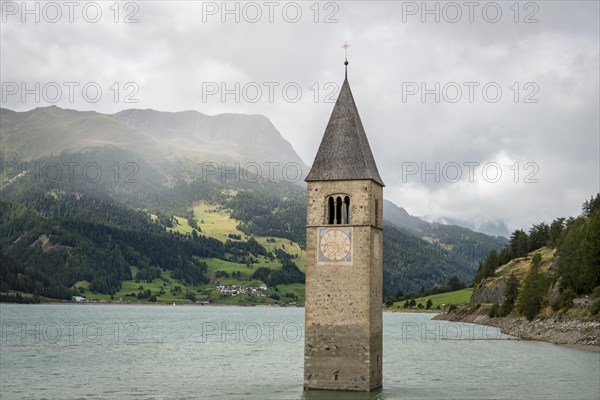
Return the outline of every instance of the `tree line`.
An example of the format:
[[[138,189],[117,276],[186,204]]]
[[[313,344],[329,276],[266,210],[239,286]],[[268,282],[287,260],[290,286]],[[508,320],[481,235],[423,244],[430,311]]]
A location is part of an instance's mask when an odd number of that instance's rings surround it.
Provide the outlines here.
[[[556,283],[559,291],[549,305],[555,310],[570,306],[573,298],[578,295],[600,295],[600,193],[582,203],[582,213],[576,218],[555,218],[550,225],[545,223],[535,224],[528,231],[516,230],[512,233],[509,244],[498,253],[494,251],[490,252],[487,258],[480,264],[474,284],[479,284],[486,278],[494,275],[497,268],[513,259],[527,256],[531,252],[546,246],[556,249],[557,267],[554,275],[539,271],[542,258],[540,252],[533,255],[529,271],[521,283],[513,272],[508,278],[504,294],[505,300],[502,305],[495,305],[490,311],[490,316],[505,316],[514,310],[531,320],[538,314],[547,298],[548,289]],[[600,309],[600,298],[596,301],[599,305],[591,310]]]
[[[269,287],[274,287],[281,284],[301,283],[305,283],[305,273],[299,270],[295,263],[289,260],[284,260],[283,263],[282,268],[275,270],[263,267],[258,268],[252,275],[251,279],[259,280],[265,283]]]
[[[247,243],[225,244],[215,239],[202,236],[183,235],[172,232],[155,233],[146,231],[126,230],[96,223],[63,218],[46,218],[17,203],[0,202],[0,272],[1,280],[0,291],[16,290],[54,298],[69,298],[75,293],[70,289],[77,281],[89,281],[91,291],[112,294],[119,290],[122,280],[131,279],[131,266],[139,267],[139,279],[149,279],[157,274],[157,269],[171,270],[174,278],[192,284],[208,283],[207,265],[199,259],[212,257],[229,260],[236,254],[247,252],[266,253],[265,249],[253,239]]]

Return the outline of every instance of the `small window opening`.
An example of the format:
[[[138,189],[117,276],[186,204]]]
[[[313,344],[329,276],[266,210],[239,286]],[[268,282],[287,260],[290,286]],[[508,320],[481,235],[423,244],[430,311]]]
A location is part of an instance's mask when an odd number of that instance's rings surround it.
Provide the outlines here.
[[[329,197],[328,202],[328,224],[334,224],[334,216],[335,214],[334,201],[333,197]]]
[[[348,196],[347,195],[344,199],[343,214],[343,223],[345,224],[349,224],[350,222],[350,200]]]
[[[350,224],[350,198],[347,196],[343,197],[339,196],[330,196],[327,200],[326,220],[327,224]]]
[[[342,222],[342,201],[341,197],[338,196],[336,199],[336,216],[335,223],[337,224],[341,224]]]

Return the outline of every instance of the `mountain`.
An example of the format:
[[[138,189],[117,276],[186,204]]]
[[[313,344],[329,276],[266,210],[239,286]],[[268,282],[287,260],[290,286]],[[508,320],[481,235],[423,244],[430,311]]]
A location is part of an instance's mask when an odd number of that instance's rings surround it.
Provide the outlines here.
[[[267,118],[261,115],[223,114],[210,116],[194,111],[171,113],[148,110],[129,109],[113,115],[123,126],[138,132],[175,152],[182,158],[204,162],[210,161],[219,162],[224,161],[233,163],[238,162],[243,166],[249,163],[257,163],[262,166],[264,162],[295,163],[306,171],[307,167],[293,149],[290,143],[286,141]]]
[[[457,218],[447,217],[436,215],[426,215],[420,217],[422,220],[430,222],[435,222],[448,225],[456,225],[468,228],[472,230],[494,236],[499,236],[507,238],[511,235],[508,226],[501,220],[490,218],[483,220],[472,220]]]
[[[500,236],[492,236],[457,225],[450,225],[434,222],[428,222],[409,214],[402,208],[389,201],[384,201],[384,215],[386,220],[392,225],[403,228],[418,237],[430,243],[441,247],[457,256],[466,260],[471,263],[477,263],[485,258],[491,250],[498,250],[505,246],[508,242],[507,238]]]
[[[428,229],[431,224],[417,217],[409,215],[405,209],[388,200],[384,200],[383,206],[384,208],[384,219],[395,225],[400,226],[415,232],[422,232]]]
[[[2,140],[1,156],[7,161],[28,161],[48,156],[57,155],[61,153],[76,153],[107,146],[127,150],[131,150],[139,154],[154,154],[157,149],[157,143],[142,133],[124,127],[114,116],[101,114],[91,111],[85,112],[60,108],[55,106],[37,108],[24,112],[17,112],[0,107],[0,118],[2,122],[0,129]]]
[[[171,113],[148,110],[125,110],[112,115],[44,107],[22,113],[0,108],[0,160],[3,166],[0,199],[4,204],[1,228],[11,240],[0,241],[0,254],[13,261],[12,278],[29,270],[29,287],[39,288],[40,282],[50,282],[62,296],[81,279],[103,293],[118,293],[119,282],[129,282],[141,271],[143,276],[161,276],[167,286],[175,276],[195,275],[196,286],[183,282],[190,291],[203,291],[205,298],[215,298],[210,289],[216,272],[226,264],[237,276],[227,281],[239,285],[252,280],[252,264],[275,269],[292,259],[302,268],[302,252],[289,253],[291,246],[299,249],[305,242],[306,195],[302,180],[308,169],[291,146],[264,116],[229,114],[210,116],[194,111]],[[500,249],[507,241],[454,225],[427,222],[408,214],[404,209],[385,201],[384,296],[394,296],[398,291],[415,292],[435,286],[444,286],[453,276],[469,284],[479,264],[493,248]],[[212,234],[210,225],[216,212],[231,228],[227,236]],[[282,176],[286,164],[299,167],[303,173],[297,177]],[[162,257],[152,249],[174,248]],[[59,249],[55,258],[47,257],[49,249]],[[116,270],[101,259],[115,260]],[[199,202],[210,205],[201,212],[197,206]],[[206,267],[198,263],[209,256]],[[251,243],[255,237],[263,247]]]
[[[102,114],[92,111],[84,112],[49,106],[21,112],[0,108],[2,147],[0,152],[4,161],[25,162],[44,157],[56,156],[65,153],[81,153],[100,148],[110,148],[126,151],[151,163],[162,175],[155,177],[157,181],[191,180],[198,175],[213,173],[224,174],[229,171],[230,179],[254,181],[257,177],[282,179],[282,175],[287,172],[288,179],[300,183],[308,172],[308,167],[266,117],[258,115],[226,114],[210,116],[194,111],[172,113],[149,110],[128,109],[115,114]],[[250,171],[247,175],[240,171]],[[123,165],[128,159],[122,159]]]

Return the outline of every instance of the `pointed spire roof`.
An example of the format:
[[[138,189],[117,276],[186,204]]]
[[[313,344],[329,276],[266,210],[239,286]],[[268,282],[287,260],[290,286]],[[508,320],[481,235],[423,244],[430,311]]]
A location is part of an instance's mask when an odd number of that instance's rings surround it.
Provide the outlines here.
[[[352,180],[366,180],[371,179],[384,186],[383,182],[380,176],[373,156],[346,76],[339,94],[311,169],[305,181]]]

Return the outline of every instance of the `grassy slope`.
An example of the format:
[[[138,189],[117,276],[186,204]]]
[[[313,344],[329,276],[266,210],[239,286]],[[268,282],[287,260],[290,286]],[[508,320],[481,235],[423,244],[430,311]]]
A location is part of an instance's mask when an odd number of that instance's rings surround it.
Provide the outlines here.
[[[157,279],[150,283],[144,281],[126,280],[122,282],[121,289],[114,296],[114,300],[125,299],[132,301],[137,301],[137,299],[126,295],[130,293],[138,293],[140,285],[156,294],[163,288],[166,293],[157,297],[159,302],[191,302],[184,296],[187,291],[193,292],[199,301],[209,298],[220,304],[259,303],[274,303],[275,301],[266,297],[252,297],[244,294],[233,297],[224,297],[215,288],[216,284],[252,287],[259,287],[263,282],[248,279],[259,266],[274,269],[281,269],[281,263],[269,260],[261,255],[258,262],[249,267],[247,265],[213,258],[204,259],[208,266],[207,276],[212,277],[217,270],[229,272],[230,277],[222,277],[204,285],[187,285],[179,281],[172,279],[170,271],[163,271],[161,278]],[[240,235],[244,241],[250,239],[247,235],[237,229],[238,221],[230,217],[230,212],[204,202],[196,202],[194,206],[194,215],[201,230],[201,234],[221,241],[232,240],[227,236],[231,234]],[[299,256],[294,261],[301,270],[305,270],[306,262],[305,253],[298,244],[287,239],[260,237],[254,238],[270,252],[279,247],[289,254]],[[300,303],[304,303],[304,284],[291,284],[289,285],[280,285],[276,288],[270,288],[266,294],[279,293],[281,302],[294,302],[295,298],[285,297],[285,293],[291,293],[297,296]],[[177,225],[170,229],[182,233],[191,233],[193,229],[185,218],[176,216]],[[85,282],[78,282],[77,286],[86,289],[82,294],[89,299],[110,300],[110,295],[104,294],[94,294],[87,290],[89,283]],[[233,272],[241,272],[240,280],[230,276]],[[181,287],[181,292],[174,294],[170,291],[177,286]],[[137,270],[134,266],[131,275],[135,277]]]
[[[524,279],[531,267],[531,262],[534,254],[539,253],[542,255],[542,259],[539,270],[541,273],[554,274],[551,270],[552,265],[556,262],[555,254],[556,250],[549,247],[543,247],[528,253],[527,256],[514,259],[503,265],[498,268],[493,276],[487,279],[485,283],[486,287],[490,288],[499,281],[508,279],[509,276],[513,271],[520,281],[521,289],[523,284]],[[558,311],[554,311],[547,303],[543,303],[542,308],[538,315],[542,315],[548,318],[561,317],[576,319],[589,318],[590,314],[589,308],[583,307],[573,307],[566,310],[562,309]],[[478,311],[486,312],[486,307]]]
[[[230,234],[236,234],[247,240],[247,236],[236,228],[239,222],[231,218],[228,212],[219,208],[215,205],[211,205],[204,202],[196,202],[193,207],[194,215],[204,235],[217,239],[223,242],[229,239],[227,235]]]
[[[450,292],[437,294],[416,298],[415,300],[417,304],[421,303],[424,307],[426,304],[428,299],[431,299],[433,304],[432,307],[433,308],[437,307],[438,305],[442,306],[452,304],[460,304],[469,303],[473,289],[471,288],[466,288],[461,290]],[[389,308],[398,308],[403,309],[404,301],[400,301],[395,303]]]
[[[431,299],[434,307],[438,305],[460,304],[465,303],[469,303],[473,289],[471,288],[466,288],[461,290],[451,292],[443,293],[422,297],[416,299],[417,304],[421,303],[425,306],[428,299]]]
[[[531,262],[534,254],[541,253],[542,257],[542,260],[539,271],[543,273],[549,272],[550,267],[554,261],[554,256],[555,250],[548,247],[543,247],[529,253],[527,256],[513,259],[507,263],[499,267],[496,271],[494,275],[486,279],[483,284],[490,290],[498,281],[508,279],[509,275],[514,272],[519,281],[522,281],[525,277],[531,266]]]
[[[248,240],[248,236],[236,228],[240,222],[230,217],[230,211],[216,208],[218,207],[202,201],[194,203],[194,215],[203,234],[221,241],[231,240],[228,235],[233,234],[240,235],[243,240]],[[287,239],[281,238],[256,236],[256,241],[268,250],[273,252],[276,248],[280,248],[289,254],[299,256],[294,261],[301,270],[305,271],[305,254],[298,244]],[[191,230],[186,220],[182,218],[185,225],[180,229],[187,229]],[[262,265],[267,267],[274,268],[270,265]]]
[[[520,279],[523,279],[530,267],[532,258],[535,253],[542,253],[542,263],[540,267],[540,272],[547,272],[553,261],[553,250],[544,246],[544,248],[531,252],[528,256],[511,260],[510,262],[500,267],[486,285],[491,286],[499,279],[506,279],[510,273],[514,271],[516,276]],[[428,299],[432,299],[433,307],[452,304],[465,304],[470,302],[471,297],[473,290],[471,287],[457,291],[444,293],[422,297],[415,299],[417,304],[421,303],[425,306]],[[403,307],[404,301],[394,303],[394,307]]]
[[[496,271],[493,277],[488,284],[491,284],[499,278],[507,277],[511,272],[515,272],[515,274],[521,281],[525,276],[530,268],[533,255],[540,252],[542,256],[542,261],[540,267],[540,272],[547,272],[554,261],[554,254],[555,250],[548,247],[544,247],[531,252],[525,257],[517,258],[510,261],[506,264],[499,267]]]
[[[207,204],[206,202],[201,201],[195,203],[193,208],[195,217],[201,230],[199,234],[214,238],[223,242],[236,239],[232,239],[227,235],[239,235],[245,241],[249,239],[247,235],[237,229],[238,221],[230,217],[230,211],[223,209],[216,205]],[[256,241],[271,252],[278,248],[282,249],[289,254],[299,256],[294,261],[303,272],[306,265],[305,254],[298,244],[287,239],[272,237],[255,236]],[[191,233],[194,229],[189,226],[187,219],[175,215],[178,224],[173,227],[168,229],[181,233]],[[266,264],[257,266],[266,266],[270,268],[277,267],[273,263],[269,263],[266,259],[262,258],[262,261]]]
[[[551,268],[557,261],[555,256],[556,250],[549,247],[543,247],[530,252],[527,256],[514,259],[499,267],[493,276],[486,278],[484,285],[489,289],[499,281],[507,279],[513,271],[520,282],[520,291],[522,288],[524,279],[531,267],[531,262],[534,254],[541,253],[542,257],[539,271],[544,274],[555,275]],[[536,318],[540,318],[544,320],[553,319],[560,321],[576,320],[580,321],[600,321],[600,315],[592,315],[589,307],[581,306],[574,306],[556,311],[551,308],[547,301],[543,300],[541,309]],[[457,321],[471,322],[478,316],[487,316],[491,306],[483,304],[479,307],[473,307],[475,302],[469,307],[462,307],[452,315],[450,320]],[[558,339],[550,338],[555,330],[546,327],[528,338],[564,344],[567,338],[562,336]],[[518,327],[522,328],[522,324],[513,325],[509,322],[506,326],[507,333],[517,336],[523,335],[524,330],[520,331]],[[521,316],[514,311],[509,316],[497,319],[495,321],[516,320]],[[501,324],[490,323],[490,325],[502,327]],[[564,327],[556,328],[560,332]],[[511,333],[511,329],[515,329],[516,325],[516,330]],[[577,332],[578,328],[572,331]]]

